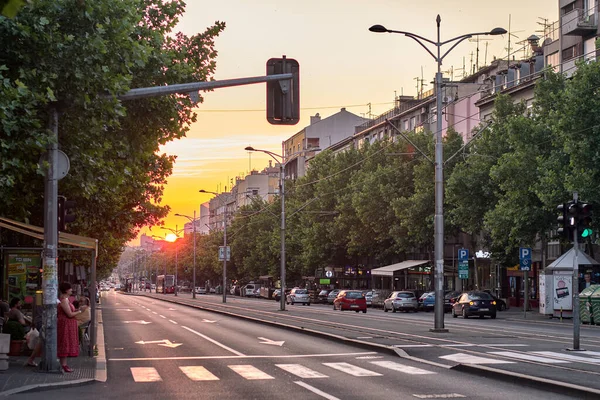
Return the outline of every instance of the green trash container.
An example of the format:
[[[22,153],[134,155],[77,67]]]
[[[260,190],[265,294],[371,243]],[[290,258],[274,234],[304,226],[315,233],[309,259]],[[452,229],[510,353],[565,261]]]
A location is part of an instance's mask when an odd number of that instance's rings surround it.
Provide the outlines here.
[[[579,295],[579,304],[580,322],[584,324],[592,324],[592,314],[591,297],[594,292],[600,287],[600,285],[593,285],[583,290]]]
[[[595,290],[589,295],[591,310],[590,309],[591,318],[591,323],[593,324],[600,325],[600,285],[593,285],[586,289],[595,288]]]

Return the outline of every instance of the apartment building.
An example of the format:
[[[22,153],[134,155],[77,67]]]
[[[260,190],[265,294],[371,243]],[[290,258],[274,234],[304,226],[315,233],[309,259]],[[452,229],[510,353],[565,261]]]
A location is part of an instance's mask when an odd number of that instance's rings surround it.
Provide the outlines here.
[[[324,150],[349,137],[352,137],[355,126],[363,123],[368,120],[352,113],[348,112],[344,107],[340,111],[326,118],[322,119],[318,113],[310,118],[310,125],[304,128],[283,142],[283,153],[285,160],[285,178],[295,179],[305,175],[308,163],[319,151]]]

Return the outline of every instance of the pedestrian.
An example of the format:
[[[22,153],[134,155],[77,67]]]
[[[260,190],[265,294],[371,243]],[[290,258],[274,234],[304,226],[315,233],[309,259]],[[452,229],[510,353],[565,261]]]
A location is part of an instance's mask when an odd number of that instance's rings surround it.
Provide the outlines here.
[[[28,332],[31,324],[31,320],[29,317],[25,317],[21,311],[21,301],[18,297],[13,297],[10,302],[10,308],[9,312],[5,316],[7,321],[17,321],[26,328],[26,332]]]
[[[73,302],[73,306],[74,306],[76,310],[80,310],[82,312],[76,314],[74,318],[78,321],[78,326],[81,326],[87,323],[91,320],[91,314],[89,306],[90,305],[88,297],[81,297],[80,300]]]
[[[71,283],[64,282],[59,285],[60,297],[60,303],[57,309],[57,355],[59,358],[62,369],[67,373],[74,372],[67,364],[67,357],[77,357],[79,354],[79,339],[78,324],[75,316],[82,313],[82,310],[76,311],[74,305],[68,300],[72,293]],[[86,309],[86,306],[81,307]]]
[[[37,367],[38,365],[35,361],[36,357],[41,357],[43,352],[43,341],[41,336],[42,332],[43,314],[43,306],[36,304],[34,316],[33,323],[34,328],[38,331],[38,336],[34,339],[33,350],[30,356],[25,364],[26,366]]]

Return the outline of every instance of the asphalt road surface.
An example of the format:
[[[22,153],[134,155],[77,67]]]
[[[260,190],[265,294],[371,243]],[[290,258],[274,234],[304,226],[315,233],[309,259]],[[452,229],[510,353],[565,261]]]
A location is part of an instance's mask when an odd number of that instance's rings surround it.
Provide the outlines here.
[[[108,382],[12,396],[18,399],[50,399],[81,398],[118,399],[278,399],[294,397],[305,399],[404,399],[427,398],[515,399],[572,399],[574,394],[551,392],[548,388],[503,381],[449,369],[442,365],[423,364],[400,358],[387,352],[370,351],[334,340],[305,334],[145,297],[128,296],[111,292],[104,296],[102,307],[108,372]]]

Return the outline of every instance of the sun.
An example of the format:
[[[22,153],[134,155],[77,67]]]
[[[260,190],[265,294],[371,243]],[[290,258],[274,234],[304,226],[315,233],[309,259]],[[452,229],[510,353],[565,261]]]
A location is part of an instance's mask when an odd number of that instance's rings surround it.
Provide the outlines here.
[[[171,242],[175,242],[177,240],[177,236],[174,234],[173,233],[169,233],[165,238],[166,241]]]

